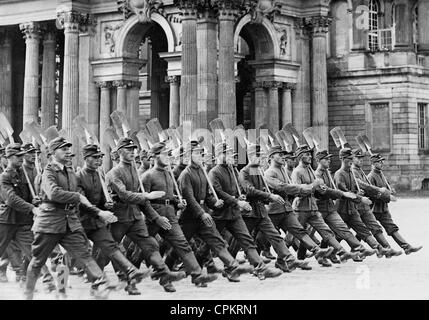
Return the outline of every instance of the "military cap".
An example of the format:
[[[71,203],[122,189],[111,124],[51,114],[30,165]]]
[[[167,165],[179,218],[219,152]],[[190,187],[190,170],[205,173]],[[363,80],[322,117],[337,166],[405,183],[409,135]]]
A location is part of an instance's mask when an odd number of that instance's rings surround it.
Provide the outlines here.
[[[36,152],[39,150],[31,143],[27,143],[22,146],[22,147],[27,153]]]
[[[27,153],[22,147],[20,143],[12,143],[7,146],[5,150],[5,157],[8,158],[15,155],[17,156],[21,156]]]
[[[273,146],[269,148],[268,153],[268,157],[269,157],[277,153],[286,154],[286,151],[282,149],[280,145],[275,145],[277,146]]]
[[[99,156],[104,156],[104,153],[101,151],[99,146],[95,144],[89,144],[84,146],[82,151],[83,157],[84,159],[90,156],[96,157]]]
[[[150,152],[151,155],[154,156],[161,154],[163,152],[168,151],[168,148],[167,150],[165,142],[159,142],[157,143],[156,143],[151,147]]]
[[[361,150],[359,149],[354,149],[352,150],[352,154],[355,158],[356,157],[360,158],[365,157],[365,156]]]
[[[204,152],[204,149],[199,142],[200,141],[194,140],[193,140],[189,142],[186,147],[186,152],[190,152],[197,151]]]
[[[370,158],[371,162],[373,163],[385,160],[386,159],[379,154],[373,154]]]
[[[123,148],[138,148],[138,147],[131,138],[125,137],[123,138],[121,138],[118,142],[116,149],[118,151]]]
[[[296,157],[295,153],[291,151],[292,152],[286,151],[284,153],[286,159],[295,159]]]
[[[342,159],[351,159],[353,158],[352,149],[348,148],[342,148],[339,153],[339,158]]]
[[[72,145],[73,144],[69,142],[63,137],[58,137],[51,140],[51,142],[49,144],[49,151],[52,153],[56,150],[60,148],[67,147],[71,147]]]
[[[298,157],[303,154],[308,152],[311,153],[312,149],[307,145],[303,145],[298,147],[295,153],[295,156]]]
[[[229,151],[233,151],[233,150],[227,143],[223,142],[219,143],[215,146],[215,155],[218,156],[221,154],[223,154]]]
[[[333,154],[329,154],[327,150],[324,150],[317,152],[315,156],[316,156],[317,161],[319,161],[326,158],[330,158],[332,155]]]

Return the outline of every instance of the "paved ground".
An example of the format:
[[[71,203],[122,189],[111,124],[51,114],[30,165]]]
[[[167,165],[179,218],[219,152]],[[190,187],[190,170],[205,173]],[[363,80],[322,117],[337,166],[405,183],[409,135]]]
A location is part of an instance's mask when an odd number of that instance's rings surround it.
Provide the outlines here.
[[[408,256],[404,255],[390,259],[378,259],[374,256],[368,258],[362,263],[348,262],[339,266],[328,268],[319,267],[313,258],[310,263],[314,269],[310,271],[295,271],[275,279],[259,280],[255,277],[249,275],[241,276],[241,283],[230,283],[222,277],[207,288],[197,288],[190,284],[190,279],[185,279],[175,284],[177,293],[165,293],[157,282],[146,279],[138,286],[142,292],[142,296],[128,296],[122,291],[111,293],[110,298],[115,299],[149,300],[154,299],[206,299],[210,300],[219,299],[356,299],[429,299],[429,235],[429,198],[424,199],[402,199],[391,205],[391,211],[400,228],[403,235],[413,244],[420,244],[425,247],[419,252]],[[70,283],[72,287],[68,292],[68,298],[85,300],[92,299],[89,295],[89,285],[76,276],[71,276]],[[22,291],[15,282],[0,283],[0,299],[21,299]],[[43,293],[39,281],[38,286],[40,293],[36,294],[35,299],[55,299],[56,296]],[[14,280],[14,273],[8,272],[9,279]],[[109,276],[115,277],[109,268]]]

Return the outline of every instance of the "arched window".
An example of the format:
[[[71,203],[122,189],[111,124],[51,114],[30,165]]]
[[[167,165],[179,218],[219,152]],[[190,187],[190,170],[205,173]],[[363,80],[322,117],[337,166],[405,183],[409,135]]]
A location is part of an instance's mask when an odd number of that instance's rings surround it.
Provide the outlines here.
[[[379,27],[378,19],[379,13],[379,4],[377,0],[370,0],[369,3],[369,10],[368,14],[369,30],[368,44],[370,50],[375,51],[378,47],[378,35],[377,31]]]

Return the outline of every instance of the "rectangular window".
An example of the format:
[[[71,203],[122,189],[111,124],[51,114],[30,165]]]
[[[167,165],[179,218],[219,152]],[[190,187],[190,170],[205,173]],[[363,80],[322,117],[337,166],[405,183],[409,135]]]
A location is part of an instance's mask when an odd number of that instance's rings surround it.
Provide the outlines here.
[[[371,120],[372,118],[371,125],[372,129],[371,132],[372,142],[374,151],[379,152],[390,152],[391,136],[391,132],[390,125],[391,127],[390,118],[390,112],[389,103],[385,102],[379,103],[370,103]]]
[[[418,103],[418,142],[419,150],[427,150],[428,148],[429,143],[427,135],[428,134],[428,130],[427,126],[428,124],[427,111],[428,104],[426,103]]]

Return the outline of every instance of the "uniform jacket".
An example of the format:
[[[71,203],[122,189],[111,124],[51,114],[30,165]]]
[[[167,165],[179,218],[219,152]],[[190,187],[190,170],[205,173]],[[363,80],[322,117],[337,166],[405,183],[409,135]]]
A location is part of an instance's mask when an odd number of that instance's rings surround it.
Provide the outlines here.
[[[265,185],[259,172],[260,167],[248,164],[248,165],[242,168],[239,175],[239,181],[246,195],[247,200],[252,207],[252,212],[243,212],[243,216],[260,218],[261,217],[267,217],[268,215],[265,205],[270,202],[270,193],[266,191]]]
[[[80,201],[80,195],[78,187],[77,177],[73,169],[62,165],[52,160],[46,167],[42,175],[41,194],[42,203],[40,207],[41,211],[35,218],[33,228],[33,232],[52,233],[66,233],[67,225],[72,232],[83,228],[80,222],[78,210]],[[65,209],[59,207],[66,205],[73,205],[73,209]],[[91,212],[95,215],[100,211],[94,207]]]
[[[328,212],[328,213],[336,211],[336,208],[333,199],[340,199],[342,196],[342,192],[338,190],[335,190],[333,185],[329,178],[327,170],[320,167],[319,166],[315,172],[316,177],[322,179],[327,187],[325,188],[323,192],[316,192],[317,204],[320,212]]]
[[[362,169],[354,166],[352,166],[352,169],[355,174],[356,178],[364,182],[359,184],[360,188],[366,193],[364,194],[374,202],[377,200],[384,199],[388,202],[390,201],[390,194],[387,194],[387,201],[385,196],[378,187],[376,187],[369,183],[368,179]],[[371,205],[366,204],[362,203],[358,203],[358,210],[367,210],[365,211],[371,210]]]
[[[180,177],[180,175],[182,172],[187,166],[187,165],[183,163],[180,163],[173,169],[173,173],[176,180]]]
[[[311,184],[315,181],[315,177],[309,166],[305,166],[301,163],[292,171],[292,183],[297,184]],[[293,208],[297,211],[317,211],[318,208],[314,194],[314,189],[312,193],[306,195],[302,195],[294,199]]]
[[[287,183],[289,180],[286,176],[286,170],[283,166],[278,166],[274,167],[270,166],[265,172],[264,175],[268,185],[272,191],[274,193],[278,194],[283,197],[286,203],[283,205],[273,202],[269,204],[268,211],[269,214],[275,214],[287,212],[292,212],[293,210],[292,206],[289,200],[291,196],[305,196],[309,192],[304,192],[301,186],[294,184]]]
[[[110,170],[106,177],[106,182],[113,192],[113,200],[116,202],[113,210],[118,219],[118,222],[131,222],[135,220],[143,219],[142,212],[146,215],[150,222],[160,217],[155,210],[144,210],[147,205],[147,201],[144,196],[139,190],[140,186],[139,181],[138,174],[133,165],[121,161],[117,166]]]
[[[337,170],[334,176],[335,183],[337,184],[338,189],[343,191],[348,192],[358,193],[358,189],[353,177],[351,170],[342,167],[338,170]],[[343,198],[339,199],[337,211],[342,214],[358,214],[357,208],[358,204],[362,201],[362,197],[358,194],[356,199],[349,199]]]
[[[241,216],[241,212],[238,206],[238,199],[239,195],[237,187],[233,175],[235,175],[238,183],[238,177],[234,169],[225,164],[217,164],[209,173],[209,178],[212,183],[215,190],[219,198],[223,200],[224,204],[222,208],[216,209],[213,210],[212,215],[214,219],[220,219],[231,220],[235,219],[240,216]]]
[[[31,225],[33,222],[33,216],[32,211],[34,207],[31,203],[32,200],[29,188],[22,169],[15,170],[7,167],[5,171],[0,176],[0,223],[4,224],[25,225]]]
[[[377,186],[377,187],[382,188],[382,187],[387,188],[387,185],[381,174],[381,170],[375,168],[374,167],[368,175],[368,178],[372,185]],[[376,213],[382,213],[388,211],[388,206],[387,201],[380,198],[381,199],[375,199],[374,201],[373,208],[373,212]],[[390,196],[389,199],[390,201]]]
[[[202,168],[192,162],[183,170],[178,180],[179,187],[181,190],[183,198],[187,201],[187,207],[182,211],[181,220],[200,218],[205,212],[209,212],[208,208],[212,209],[216,201],[214,195],[210,192],[208,183]],[[201,205],[201,201],[204,201],[204,205]]]
[[[104,196],[100,179],[97,171],[84,167],[77,173],[78,185],[79,188],[88,199],[91,203],[100,209],[105,210],[105,204],[106,200]],[[82,225],[85,229],[91,230],[98,229],[107,225],[97,216],[93,215],[93,211],[81,206],[80,211],[80,218]]]

